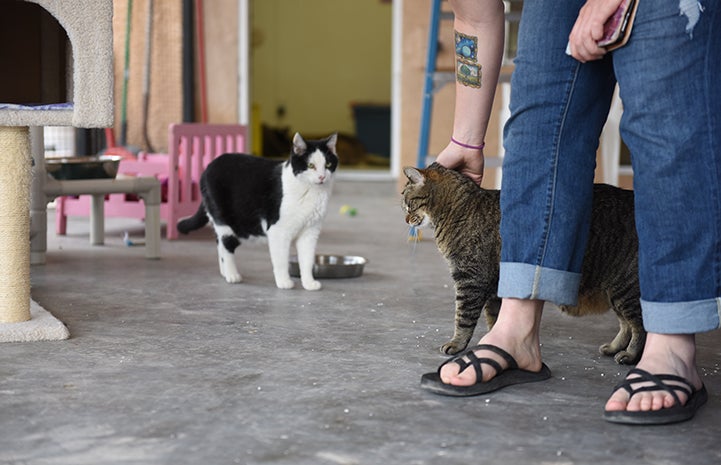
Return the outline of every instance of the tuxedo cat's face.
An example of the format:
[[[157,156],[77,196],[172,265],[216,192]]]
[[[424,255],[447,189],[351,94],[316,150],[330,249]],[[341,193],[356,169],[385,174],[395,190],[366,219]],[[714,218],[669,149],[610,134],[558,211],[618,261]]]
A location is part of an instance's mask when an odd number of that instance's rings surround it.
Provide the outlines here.
[[[293,139],[293,146],[290,161],[294,175],[298,178],[302,179],[311,184],[324,184],[329,182],[338,165],[338,157],[336,151],[337,134],[332,135],[326,139],[305,141],[297,132]]]

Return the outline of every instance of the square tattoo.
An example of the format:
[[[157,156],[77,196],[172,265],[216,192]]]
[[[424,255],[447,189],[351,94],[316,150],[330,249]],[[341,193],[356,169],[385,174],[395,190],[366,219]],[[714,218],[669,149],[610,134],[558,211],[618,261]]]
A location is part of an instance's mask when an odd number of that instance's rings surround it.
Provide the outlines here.
[[[467,86],[481,88],[481,67],[478,63],[465,60],[458,58],[456,62],[456,80],[460,83]]]
[[[477,37],[469,36],[455,31],[455,52],[457,56],[468,61],[477,62],[477,54],[478,46]]]

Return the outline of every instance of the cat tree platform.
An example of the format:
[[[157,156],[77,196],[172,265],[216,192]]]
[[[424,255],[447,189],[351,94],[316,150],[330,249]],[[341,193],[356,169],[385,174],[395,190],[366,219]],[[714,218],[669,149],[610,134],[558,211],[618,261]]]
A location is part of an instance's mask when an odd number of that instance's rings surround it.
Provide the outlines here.
[[[31,153],[30,126],[110,127],[113,122],[113,95],[112,0],[27,0],[0,3],[0,39],[3,43],[4,72],[0,76],[0,224],[4,225],[0,232],[0,338],[1,342],[62,339],[70,337],[66,327],[30,298],[30,226],[31,192],[44,193],[46,173],[42,170],[33,173]],[[36,228],[46,228],[48,224],[44,223]],[[44,220],[47,216],[39,215],[38,220]]]

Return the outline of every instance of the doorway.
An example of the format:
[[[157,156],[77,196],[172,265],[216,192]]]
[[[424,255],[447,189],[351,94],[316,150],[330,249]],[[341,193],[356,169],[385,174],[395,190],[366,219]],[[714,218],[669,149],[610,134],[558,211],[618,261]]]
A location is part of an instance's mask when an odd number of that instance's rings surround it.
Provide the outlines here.
[[[338,152],[341,159],[339,177],[392,179],[392,159],[391,128],[393,39],[392,35],[393,11],[397,3],[384,0],[249,0],[249,32],[250,119],[254,127],[254,150],[266,156],[287,156],[290,141],[296,131],[307,138],[324,137],[334,132],[339,132]]]

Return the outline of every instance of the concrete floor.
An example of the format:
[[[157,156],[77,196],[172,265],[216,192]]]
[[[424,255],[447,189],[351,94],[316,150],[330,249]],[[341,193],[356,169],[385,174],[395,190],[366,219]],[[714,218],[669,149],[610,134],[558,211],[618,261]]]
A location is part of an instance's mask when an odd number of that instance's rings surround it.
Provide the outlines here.
[[[716,464],[721,460],[721,374],[721,343],[718,332],[699,336],[699,362],[711,398],[694,421],[673,426],[642,428],[613,425],[602,420],[601,409],[614,384],[628,371],[597,352],[597,347],[615,334],[616,324],[613,314],[575,319],[549,309],[544,315],[543,356],[555,375],[548,382],[513,387],[490,395],[464,399],[438,397],[418,389],[421,374],[435,370],[444,359],[437,349],[452,334],[453,290],[446,266],[429,237],[417,244],[409,244],[394,182],[338,182],[318,248],[319,253],[361,254],[370,260],[361,278],[325,281],[321,292],[275,289],[265,244],[245,244],[239,250],[239,266],[246,282],[229,286],[219,276],[213,235],[208,228],[178,242],[163,241],[162,260],[145,261],[142,247],[125,247],[120,237],[125,229],[137,240],[144,230],[138,221],[108,219],[106,246],[89,247],[87,219],[72,219],[67,237],[50,236],[47,265],[32,267],[33,298],[69,326],[71,337],[68,341],[5,344],[0,347],[0,463],[21,465],[116,464],[280,464],[286,465],[325,464]],[[338,210],[345,203],[358,209],[357,217],[342,216]]]

